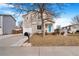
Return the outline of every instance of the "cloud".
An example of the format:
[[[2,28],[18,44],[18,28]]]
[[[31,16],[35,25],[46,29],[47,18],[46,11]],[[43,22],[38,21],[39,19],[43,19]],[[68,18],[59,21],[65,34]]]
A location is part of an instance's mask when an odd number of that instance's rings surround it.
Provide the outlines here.
[[[15,6],[11,5],[8,5],[8,6],[13,8]]]
[[[69,25],[70,25],[71,21],[70,23],[70,19],[64,18],[57,18],[59,19],[55,19],[54,29],[55,27],[56,29],[57,25],[60,25],[62,27]]]
[[[15,7],[13,5],[5,4],[0,4],[0,6],[5,7]]]

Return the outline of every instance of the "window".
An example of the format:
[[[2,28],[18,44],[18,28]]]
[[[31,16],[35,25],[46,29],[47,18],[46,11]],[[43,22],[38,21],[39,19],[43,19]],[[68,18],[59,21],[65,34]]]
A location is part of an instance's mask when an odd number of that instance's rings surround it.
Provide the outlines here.
[[[41,25],[37,25],[37,29],[41,29]]]

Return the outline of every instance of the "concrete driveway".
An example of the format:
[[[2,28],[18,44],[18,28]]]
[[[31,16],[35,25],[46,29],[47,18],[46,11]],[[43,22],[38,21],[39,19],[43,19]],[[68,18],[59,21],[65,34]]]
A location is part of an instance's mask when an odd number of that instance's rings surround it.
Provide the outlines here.
[[[10,35],[6,35],[0,36],[0,47],[5,47],[14,46],[18,46],[19,43],[19,47],[26,39],[27,41],[27,37],[26,37],[21,34],[12,34]]]

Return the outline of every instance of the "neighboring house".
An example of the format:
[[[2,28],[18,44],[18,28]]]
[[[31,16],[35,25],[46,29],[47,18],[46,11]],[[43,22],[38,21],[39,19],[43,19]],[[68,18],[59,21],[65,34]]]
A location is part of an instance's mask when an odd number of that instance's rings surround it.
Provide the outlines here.
[[[62,28],[66,28],[69,29],[70,34],[71,33],[76,33],[74,32],[79,31],[79,24],[72,24],[74,25],[69,25]]]
[[[14,27],[15,27],[16,23],[15,19],[10,15],[2,15],[1,13],[0,18],[0,35],[5,34],[11,34]]]
[[[23,15],[24,20],[23,21],[23,33],[28,32],[33,34],[34,33],[42,33],[42,27],[41,27],[42,25],[42,21],[40,17],[40,14],[34,12],[30,12],[27,14]],[[48,13],[46,15],[45,11],[43,14],[43,18],[45,21],[45,32],[48,33],[52,33],[54,30],[53,26],[54,22],[52,18],[52,15]]]

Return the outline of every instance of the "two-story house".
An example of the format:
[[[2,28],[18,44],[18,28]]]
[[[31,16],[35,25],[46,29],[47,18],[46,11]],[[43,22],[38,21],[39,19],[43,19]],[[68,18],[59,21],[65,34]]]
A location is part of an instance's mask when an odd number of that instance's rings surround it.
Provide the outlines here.
[[[33,12],[29,12],[28,14],[23,15],[24,20],[23,21],[23,33],[28,32],[33,34],[34,33],[42,33],[42,21],[40,15],[40,13],[38,13],[31,11]],[[52,18],[52,15],[50,13],[46,12],[43,13],[43,18],[45,26],[45,32],[48,33],[52,33],[54,31],[53,24],[55,23]]]

